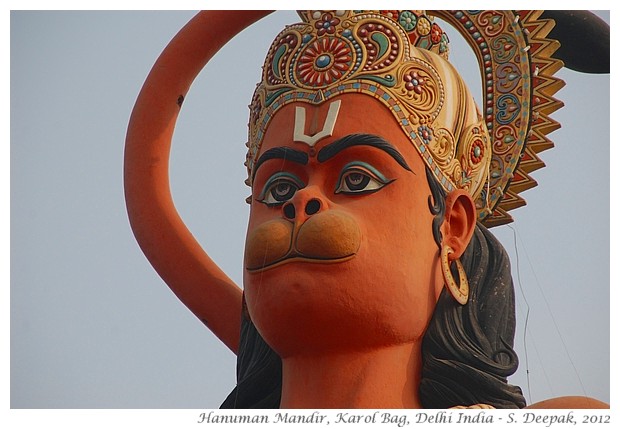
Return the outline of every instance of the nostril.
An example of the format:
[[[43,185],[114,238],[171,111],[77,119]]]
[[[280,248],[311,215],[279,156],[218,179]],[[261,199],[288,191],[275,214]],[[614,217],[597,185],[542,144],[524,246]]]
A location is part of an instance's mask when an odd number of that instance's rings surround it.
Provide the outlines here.
[[[283,211],[284,215],[286,218],[291,220],[295,218],[295,208],[293,204],[292,203],[288,203],[290,204],[286,204],[283,208]]]
[[[308,202],[306,206],[305,211],[307,215],[312,215],[316,213],[320,210],[321,206],[321,205],[320,201],[316,199],[313,199]]]

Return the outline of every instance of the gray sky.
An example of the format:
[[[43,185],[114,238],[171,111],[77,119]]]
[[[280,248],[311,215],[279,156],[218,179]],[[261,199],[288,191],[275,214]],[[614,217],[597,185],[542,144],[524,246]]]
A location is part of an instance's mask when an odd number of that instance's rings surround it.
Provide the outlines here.
[[[10,148],[11,176],[10,399],[12,408],[217,408],[235,384],[235,357],[174,296],[142,255],[129,227],[125,209],[122,178],[124,137],[130,113],[142,83],[163,47],[196,12],[53,12],[11,12],[11,137]],[[516,222],[492,230],[510,253],[517,297],[518,332],[515,340],[521,363],[518,373],[509,380],[521,386],[529,402],[565,395],[589,395],[608,402],[610,398],[610,297],[609,76],[585,75],[565,70],[558,73],[568,84],[556,95],[566,106],[552,116],[563,126],[551,135],[556,147],[540,155],[547,167],[532,174],[539,186],[522,194],[529,205],[511,212]],[[241,285],[243,248],[247,215],[244,157],[249,104],[268,45],[285,24],[297,21],[295,13],[276,13],[234,38],[201,73],[185,100],[175,134],[171,160],[171,180],[175,204],[191,231],[230,277]],[[479,78],[476,68],[468,73],[473,83]],[[453,37],[453,58],[460,55]],[[609,22],[609,12],[600,14]]]

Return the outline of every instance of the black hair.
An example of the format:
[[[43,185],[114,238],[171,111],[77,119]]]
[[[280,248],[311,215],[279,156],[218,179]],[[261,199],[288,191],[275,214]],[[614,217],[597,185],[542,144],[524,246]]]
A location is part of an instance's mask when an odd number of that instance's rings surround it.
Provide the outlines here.
[[[423,367],[419,393],[424,408],[447,408],[462,405],[487,404],[499,408],[520,408],[526,406],[520,387],[509,385],[506,378],[517,370],[518,360],[513,348],[515,326],[514,291],[507,253],[497,239],[482,225],[478,223],[471,241],[461,259],[466,272],[470,287],[468,303],[464,305],[459,305],[445,289],[441,293],[422,344]],[[247,312],[243,310],[241,333],[237,364],[237,385],[222,404],[220,408],[280,408],[282,377],[282,363],[280,358],[265,342],[250,319]],[[431,192],[429,208],[434,216],[433,233],[436,243],[441,247],[441,236],[440,227],[444,218],[446,194],[427,167],[426,172]]]

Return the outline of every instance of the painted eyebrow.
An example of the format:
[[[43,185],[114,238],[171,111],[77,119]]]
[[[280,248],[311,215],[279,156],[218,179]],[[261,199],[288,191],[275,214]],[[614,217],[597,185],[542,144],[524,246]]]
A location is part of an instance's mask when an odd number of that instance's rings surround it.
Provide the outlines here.
[[[277,147],[268,150],[261,155],[257,161],[254,170],[252,177],[253,178],[261,165],[268,160],[275,159],[281,159],[298,163],[303,165],[307,165],[309,158],[307,153],[290,148],[286,147]]]
[[[382,150],[388,154],[400,165],[405,169],[411,172],[413,172],[396,148],[382,138],[378,136],[370,134],[350,134],[322,148],[319,152],[317,158],[319,162],[324,162],[330,159],[345,149],[354,146],[370,146]]]

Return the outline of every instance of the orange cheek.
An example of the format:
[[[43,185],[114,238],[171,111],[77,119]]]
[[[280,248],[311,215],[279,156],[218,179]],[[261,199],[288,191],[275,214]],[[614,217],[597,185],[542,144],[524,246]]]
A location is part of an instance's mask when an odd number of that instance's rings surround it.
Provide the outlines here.
[[[249,230],[246,242],[245,257],[244,257],[246,269],[253,270],[258,269],[267,264],[271,264],[282,259],[287,255],[291,248],[291,242],[293,231],[293,226],[290,222],[280,219],[275,219],[263,223],[256,227]]]
[[[302,255],[318,259],[332,259],[355,255],[360,247],[361,235],[358,222],[348,215],[340,211],[334,210],[330,210],[321,213],[307,220],[300,228],[294,242],[295,249]]]

